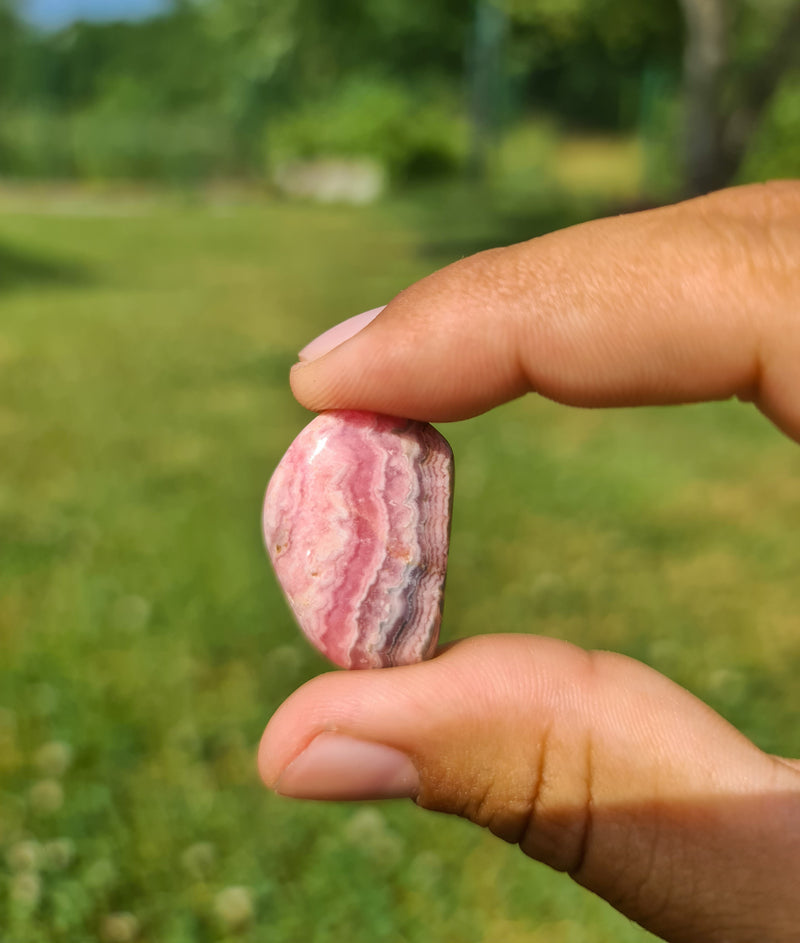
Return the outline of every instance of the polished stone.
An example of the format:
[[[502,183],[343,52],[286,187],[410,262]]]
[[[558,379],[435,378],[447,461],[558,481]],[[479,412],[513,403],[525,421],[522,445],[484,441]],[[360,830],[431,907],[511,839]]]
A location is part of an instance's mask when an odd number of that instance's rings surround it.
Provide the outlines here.
[[[448,551],[453,480],[453,458],[448,442],[429,424],[357,411],[332,411],[319,415],[297,436],[273,474],[266,493],[263,516],[264,539],[281,587],[301,628],[313,644],[334,663],[345,668],[384,667],[414,663],[433,655],[439,634]]]

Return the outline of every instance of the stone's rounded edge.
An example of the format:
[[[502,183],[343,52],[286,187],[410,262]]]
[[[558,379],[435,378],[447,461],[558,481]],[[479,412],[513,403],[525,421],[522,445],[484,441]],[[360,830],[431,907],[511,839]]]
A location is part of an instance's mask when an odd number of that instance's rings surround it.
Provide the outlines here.
[[[269,481],[262,508],[262,535],[282,592],[303,634],[311,645],[337,667],[349,670],[361,670],[414,664],[432,657],[436,653],[440,631],[452,514],[454,474],[454,459],[451,445],[440,431],[428,423],[379,414],[350,410],[331,410],[320,414],[303,428],[287,450]],[[354,622],[352,643],[347,651],[336,645],[325,645],[325,631],[315,631],[304,619],[302,608],[297,605],[291,586],[285,585],[281,562],[273,547],[275,522],[274,506],[284,499],[294,476],[303,474],[307,463],[319,460],[329,446],[327,439],[340,431],[351,436],[354,430],[370,437],[374,456],[376,438],[382,449],[390,448],[393,436],[411,438],[423,446],[414,471],[425,486],[447,490],[432,502],[429,496],[415,497],[418,506],[423,500],[438,506],[440,512],[437,530],[440,582],[428,600],[431,617],[423,632],[417,625],[418,636],[414,645],[397,645],[397,639],[402,639],[404,626],[394,633],[396,651],[375,649],[376,634],[362,638],[363,630]],[[423,465],[439,462],[439,474],[427,475]],[[364,448],[365,459],[369,461],[370,449]]]

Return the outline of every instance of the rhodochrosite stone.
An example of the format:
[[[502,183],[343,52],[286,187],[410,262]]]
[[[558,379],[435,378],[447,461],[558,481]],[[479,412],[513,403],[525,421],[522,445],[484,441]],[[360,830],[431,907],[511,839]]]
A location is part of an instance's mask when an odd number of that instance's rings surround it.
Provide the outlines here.
[[[263,516],[265,542],[280,583],[301,628],[314,645],[334,663],[345,668],[368,668],[410,664],[431,656],[438,640],[448,551],[453,475],[453,455],[447,442],[431,425],[366,412],[333,411],[319,415],[298,435],[279,464],[267,488]]]

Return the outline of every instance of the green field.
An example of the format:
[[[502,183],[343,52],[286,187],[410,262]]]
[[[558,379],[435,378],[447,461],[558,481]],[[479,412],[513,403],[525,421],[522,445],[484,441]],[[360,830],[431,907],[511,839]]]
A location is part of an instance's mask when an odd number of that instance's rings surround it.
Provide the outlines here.
[[[0,936],[5,943],[245,940],[274,943],[622,943],[652,939],[592,896],[467,823],[425,813],[408,803],[316,805],[275,798],[258,783],[253,755],[267,717],[290,691],[326,666],[301,640],[280,597],[261,545],[258,519],[263,490],[277,460],[309,416],[292,400],[285,377],[299,347],[334,321],[379,304],[435,266],[492,242],[507,242],[603,210],[599,204],[531,193],[512,207],[501,197],[468,199],[459,188],[363,209],[281,204],[230,191],[200,198],[50,191],[0,194]],[[538,632],[634,655],[690,687],[769,750],[800,755],[800,636],[797,612],[800,451],[746,406],[730,403],[680,409],[600,412],[569,410],[532,397],[445,430],[456,452],[457,483],[443,640],[493,631]]]

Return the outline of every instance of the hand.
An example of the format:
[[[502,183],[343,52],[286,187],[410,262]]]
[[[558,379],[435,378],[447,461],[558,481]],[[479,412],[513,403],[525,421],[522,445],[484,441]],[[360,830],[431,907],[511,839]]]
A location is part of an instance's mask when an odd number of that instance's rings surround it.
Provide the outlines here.
[[[259,768],[266,783],[284,795],[319,799],[412,798],[422,807],[461,814],[585,885],[647,928],[670,941],[800,941],[800,763],[766,755],[695,697],[644,665],[611,653],[583,651],[559,640],[516,635],[476,638],[453,644],[429,662],[403,668],[325,674],[304,685],[274,715],[262,739]],[[732,189],[671,207],[587,224],[457,262],[408,288],[377,315],[358,316],[311,343],[291,373],[296,398],[311,409],[358,408],[432,421],[467,418],[529,391],[581,406],[673,403],[734,397],[753,402],[787,434],[800,440],[800,181]]]

